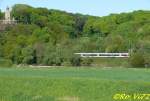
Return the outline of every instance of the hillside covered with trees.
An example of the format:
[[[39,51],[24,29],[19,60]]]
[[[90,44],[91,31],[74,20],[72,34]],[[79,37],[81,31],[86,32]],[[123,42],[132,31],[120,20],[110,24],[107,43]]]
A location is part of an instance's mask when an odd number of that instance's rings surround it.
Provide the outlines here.
[[[135,11],[130,13],[112,14],[108,16],[100,17],[87,15],[77,14],[68,13],[64,11],[42,8],[34,8],[28,5],[17,4],[13,6],[11,15],[18,21],[18,24],[12,27],[8,27],[4,32],[0,32],[0,54],[1,62],[8,61],[14,64],[26,64],[31,65],[29,64],[42,65],[55,65],[59,66],[64,65],[71,65],[75,66],[82,65],[89,65],[94,60],[90,59],[85,60],[78,57],[73,54],[79,52],[126,52],[131,51],[131,56],[128,62],[133,66],[140,66],[138,67],[150,66],[150,11]],[[0,14],[0,19],[2,19],[4,15],[1,11]]]

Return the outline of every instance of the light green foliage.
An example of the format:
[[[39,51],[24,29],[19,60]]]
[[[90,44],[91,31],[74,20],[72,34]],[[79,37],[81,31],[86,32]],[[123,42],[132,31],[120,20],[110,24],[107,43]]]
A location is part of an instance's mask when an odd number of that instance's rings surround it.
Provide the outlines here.
[[[105,39],[105,45],[106,49],[105,47],[106,50],[104,51],[109,52],[122,52],[129,51],[125,49],[126,47],[125,48],[125,43],[123,37],[119,35],[112,35],[108,37]]]
[[[18,4],[14,6],[12,10],[12,16],[14,16],[14,18],[20,22],[24,23],[25,24],[31,24],[31,19],[32,7],[28,6],[29,5]]]

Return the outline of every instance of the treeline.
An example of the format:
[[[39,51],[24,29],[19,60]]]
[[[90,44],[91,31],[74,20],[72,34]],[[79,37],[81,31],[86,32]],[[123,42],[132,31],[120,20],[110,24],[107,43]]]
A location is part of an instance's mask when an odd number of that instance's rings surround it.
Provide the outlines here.
[[[5,31],[0,33],[0,56],[2,60],[12,61],[13,64],[25,64],[48,65],[71,65],[75,66],[84,65],[89,65],[95,60],[89,59],[82,59],[79,57],[74,55],[75,52],[131,52],[131,57],[128,62],[133,66],[138,66],[142,67],[150,65],[150,11],[135,11],[131,13],[112,14],[108,16],[102,17],[91,16],[87,15],[67,13],[67,12],[56,10],[52,10],[54,9],[49,10],[45,8],[34,8],[28,5],[18,4],[13,6],[11,15],[18,21],[18,24],[12,27],[8,27]],[[2,19],[4,14],[0,12],[0,18]]]

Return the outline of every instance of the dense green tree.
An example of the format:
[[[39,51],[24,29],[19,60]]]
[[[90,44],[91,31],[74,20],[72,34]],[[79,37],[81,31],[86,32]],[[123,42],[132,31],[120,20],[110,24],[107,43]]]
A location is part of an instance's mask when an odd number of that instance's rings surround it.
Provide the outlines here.
[[[27,64],[35,64],[36,62],[36,58],[34,49],[30,46],[27,47],[22,49],[22,56],[23,58],[22,63]]]
[[[34,51],[36,56],[35,55],[36,59],[36,63],[38,64],[41,64],[43,60],[45,52],[45,44],[42,42],[37,42],[35,43],[33,49],[34,47]],[[47,53],[47,55],[48,55],[48,54]]]
[[[95,22],[99,21],[98,20],[98,18],[94,17],[88,17],[88,18],[84,26],[83,31],[86,36],[91,36],[92,35],[101,33],[101,30],[95,26]]]
[[[26,5],[22,4],[18,4],[14,6],[13,5],[12,12],[12,16],[17,20],[20,22],[24,23],[25,24],[30,24],[31,22],[31,18],[32,10],[33,10],[31,6]]]
[[[31,23],[35,24],[40,27],[42,28],[45,27],[48,21],[48,18],[45,16],[41,16],[37,14],[33,13],[31,16]]]
[[[74,19],[75,23],[73,27],[75,28],[74,36],[77,37],[81,36],[82,34],[85,23],[86,23],[87,17],[80,14],[76,14],[74,17]]]
[[[49,23],[47,28],[44,30],[48,30],[47,31],[50,36],[50,40],[55,46],[57,43],[61,43],[59,42],[66,40],[64,39],[68,38],[68,33],[66,33],[61,25],[57,23]]]
[[[129,50],[127,49],[126,49],[124,40],[121,36],[117,35],[115,36],[108,36],[110,37],[106,38],[105,43],[105,51],[108,52],[126,52]]]

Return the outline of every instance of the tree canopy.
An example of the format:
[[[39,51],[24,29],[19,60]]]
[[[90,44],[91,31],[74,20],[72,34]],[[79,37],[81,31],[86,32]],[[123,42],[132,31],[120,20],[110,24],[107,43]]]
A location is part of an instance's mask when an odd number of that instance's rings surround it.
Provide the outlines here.
[[[16,64],[38,64],[51,65],[62,65],[67,62],[71,62],[73,58],[73,53],[78,52],[128,52],[128,50],[133,50],[134,52],[138,51],[142,49],[143,55],[149,54],[150,52],[150,11],[135,11],[130,13],[112,14],[108,16],[100,17],[87,15],[67,13],[68,12],[44,8],[35,8],[28,5],[21,4],[17,4],[13,6],[11,15],[18,21],[18,24],[7,29],[3,32],[0,32],[0,54],[1,58],[12,60],[11,61]],[[150,64],[150,59],[146,58],[146,62],[144,63]],[[0,10],[0,20],[4,15]]]

